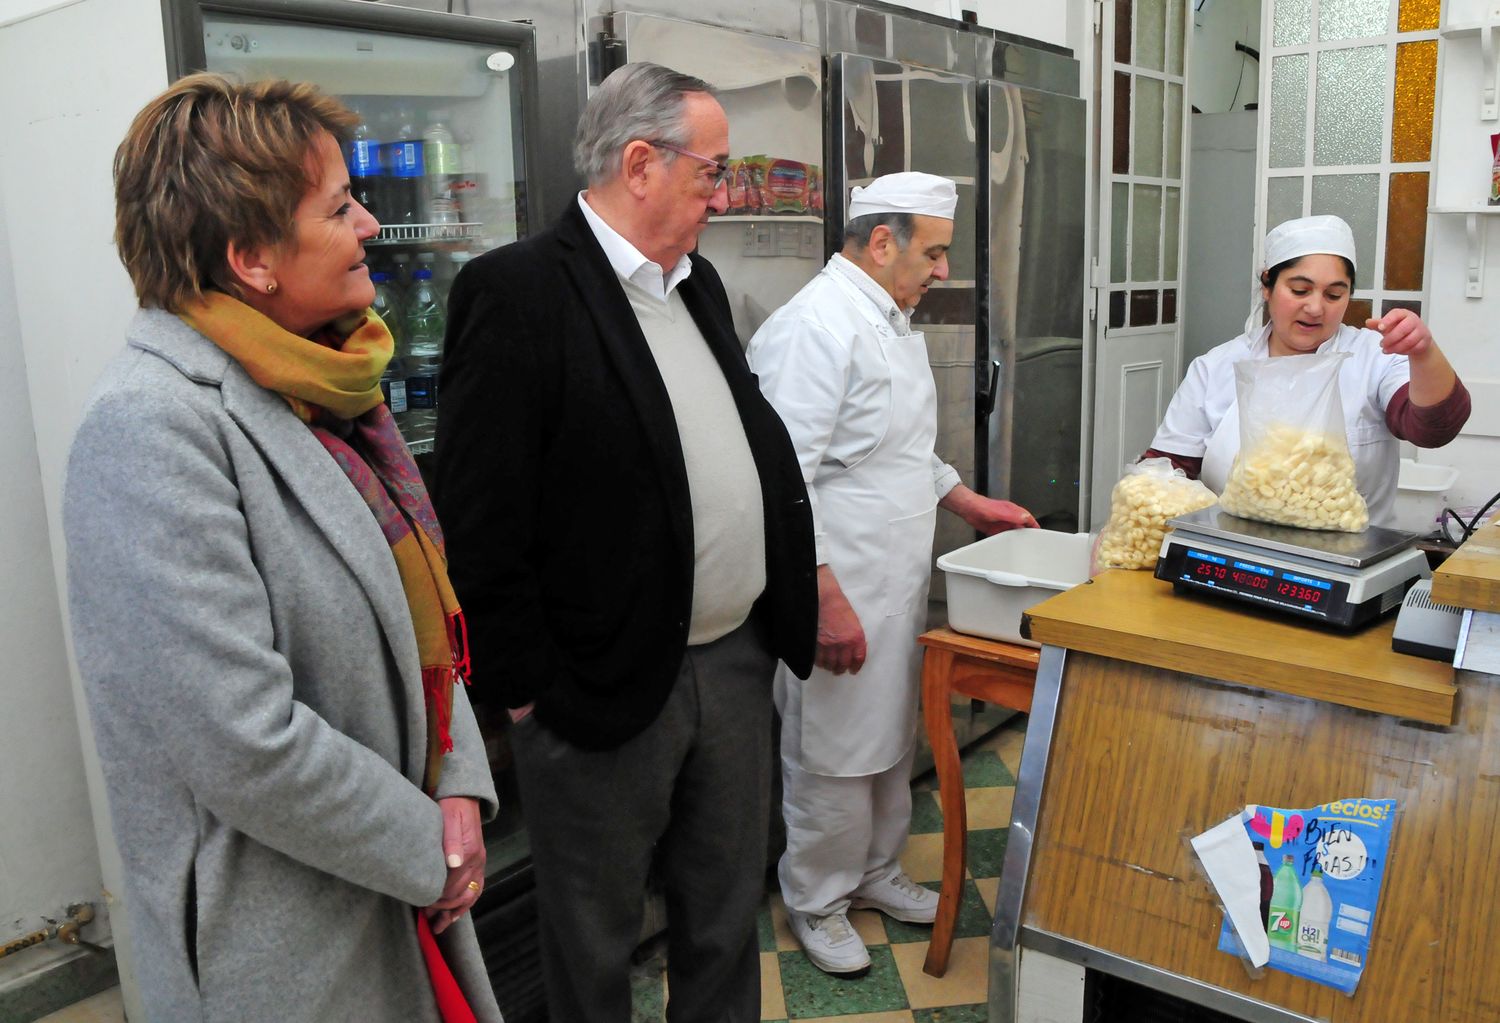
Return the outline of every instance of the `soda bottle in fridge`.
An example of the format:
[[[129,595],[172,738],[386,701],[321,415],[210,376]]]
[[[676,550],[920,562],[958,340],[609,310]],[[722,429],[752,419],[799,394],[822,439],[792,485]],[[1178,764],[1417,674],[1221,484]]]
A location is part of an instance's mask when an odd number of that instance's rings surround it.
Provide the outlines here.
[[[446,322],[445,311],[432,282],[432,270],[421,268],[414,272],[413,289],[407,305],[407,359],[406,363],[407,398],[414,429],[430,428],[435,423],[438,398],[437,387]]]
[[[1329,930],[1333,914],[1331,898],[1324,882],[1321,869],[1316,866],[1312,869],[1310,878],[1302,893],[1302,903],[1298,927],[1297,951],[1299,955],[1320,961],[1327,961]]]
[[[387,216],[383,194],[384,190],[381,149],[382,145],[369,123],[363,117],[354,130],[347,158],[352,197],[379,221]]]
[[[386,145],[389,201],[389,222],[404,224],[422,223],[425,217],[424,186],[425,174],[424,145],[415,128],[413,119],[409,111],[401,111],[397,117],[396,139]]]
[[[1272,947],[1295,953],[1298,946],[1298,924],[1303,901],[1303,894],[1293,856],[1289,854],[1283,856],[1283,863],[1276,873],[1269,913],[1268,938]]]

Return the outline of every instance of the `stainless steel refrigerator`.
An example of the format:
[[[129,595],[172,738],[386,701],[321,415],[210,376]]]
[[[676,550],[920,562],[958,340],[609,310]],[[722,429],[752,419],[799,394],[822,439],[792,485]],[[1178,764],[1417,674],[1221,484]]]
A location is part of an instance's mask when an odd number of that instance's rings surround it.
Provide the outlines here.
[[[849,188],[884,173],[916,169],[954,179],[959,195],[948,281],[933,286],[916,310],[912,322],[925,332],[939,400],[938,452],[975,489],[1026,505],[1046,528],[1075,531],[1080,521],[1084,360],[1086,109],[1082,98],[1004,79],[1076,89],[1076,63],[1064,57],[1004,44],[969,68],[950,59],[950,69],[844,52],[830,57],[830,94],[839,114],[831,122],[836,159],[830,178],[830,194],[846,198]],[[936,555],[974,541],[973,533],[952,515],[939,518]],[[931,587],[935,603],[945,596],[940,573]],[[866,47],[893,49],[894,33]],[[920,36],[935,37],[940,30],[927,25]],[[870,30],[850,35],[870,40]]]

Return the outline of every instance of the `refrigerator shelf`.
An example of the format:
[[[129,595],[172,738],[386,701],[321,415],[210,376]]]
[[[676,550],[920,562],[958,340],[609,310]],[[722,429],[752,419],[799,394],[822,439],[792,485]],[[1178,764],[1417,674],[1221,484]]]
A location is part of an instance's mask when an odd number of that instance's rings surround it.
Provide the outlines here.
[[[395,245],[441,241],[466,240],[478,238],[483,225],[476,222],[452,224],[412,224],[382,225],[377,236],[368,240],[365,245]]]

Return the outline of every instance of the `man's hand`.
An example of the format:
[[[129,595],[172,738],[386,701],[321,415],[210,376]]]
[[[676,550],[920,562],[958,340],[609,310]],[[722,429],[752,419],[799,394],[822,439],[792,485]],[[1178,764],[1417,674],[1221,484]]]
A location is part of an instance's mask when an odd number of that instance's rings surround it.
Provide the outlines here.
[[[958,515],[975,530],[987,536],[1000,532],[1020,528],[1038,528],[1037,520],[1024,508],[1007,500],[985,497],[961,484],[954,488],[939,502],[940,506]]]
[[[482,837],[479,806],[476,800],[466,797],[452,797],[439,800],[444,829],[442,843],[448,874],[444,889],[437,901],[425,910],[435,934],[443,931],[473,906],[482,892],[486,852]]]
[[[845,673],[858,673],[867,657],[866,639],[859,619],[843,593],[830,567],[826,564],[818,566],[819,613],[817,635],[816,665],[837,675]]]

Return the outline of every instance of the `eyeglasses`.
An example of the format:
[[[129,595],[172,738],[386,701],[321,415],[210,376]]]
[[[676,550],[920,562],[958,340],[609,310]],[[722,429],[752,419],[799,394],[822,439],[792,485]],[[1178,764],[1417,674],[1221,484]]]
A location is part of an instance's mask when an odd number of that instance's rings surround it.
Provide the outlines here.
[[[678,154],[699,160],[716,168],[716,173],[712,179],[714,190],[725,183],[730,172],[729,164],[685,149],[670,143],[652,140],[647,143],[654,147],[668,150]]]

